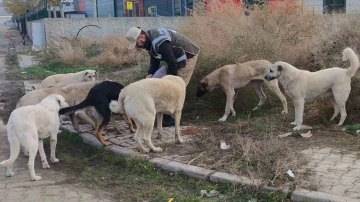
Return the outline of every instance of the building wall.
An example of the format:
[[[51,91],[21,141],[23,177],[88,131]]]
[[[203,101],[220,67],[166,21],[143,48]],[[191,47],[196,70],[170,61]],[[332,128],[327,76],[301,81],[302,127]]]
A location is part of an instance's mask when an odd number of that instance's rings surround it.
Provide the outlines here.
[[[86,0],[77,0],[79,5],[78,8],[79,11],[83,13],[87,12],[86,11]]]
[[[157,5],[157,14],[161,16],[172,16],[173,14],[172,4],[172,0],[144,0],[144,6],[145,16],[148,16],[148,7]]]
[[[98,17],[109,17],[110,14],[110,17],[115,17],[114,12],[114,0],[97,0]]]
[[[346,0],[346,13],[359,13],[360,11],[360,0]]]
[[[90,17],[94,17],[93,12],[93,8],[92,1],[90,0],[84,0],[85,4],[85,12],[87,16],[87,17],[92,18]]]
[[[75,11],[79,11],[80,10],[79,5],[79,1],[81,0],[73,0],[74,8]]]
[[[115,17],[123,17],[124,15],[124,1],[122,0],[115,0]]]
[[[310,11],[312,11],[317,14],[323,14],[323,10],[324,4],[323,0],[302,0],[304,7],[304,9],[306,9]]]

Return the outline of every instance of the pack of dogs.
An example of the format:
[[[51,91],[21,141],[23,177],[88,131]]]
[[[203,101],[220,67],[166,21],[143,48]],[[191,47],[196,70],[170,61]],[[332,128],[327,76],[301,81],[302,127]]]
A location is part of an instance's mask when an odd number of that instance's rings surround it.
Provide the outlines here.
[[[121,133],[114,119],[114,115],[118,114],[127,122],[130,132],[134,133],[134,139],[139,150],[144,153],[155,152],[162,152],[161,148],[153,145],[151,137],[156,119],[158,134],[156,138],[162,138],[163,134],[162,123],[164,113],[175,118],[175,140],[179,143],[183,143],[180,132],[180,125],[186,94],[186,84],[180,76],[167,75],[160,79],[156,78],[148,78],[137,81],[126,86],[111,80],[97,81],[98,73],[94,70],[85,70],[76,73],[52,75],[44,79],[38,89],[33,89],[18,100],[16,107],[11,113],[8,121],[5,127],[10,145],[10,159],[0,162],[0,166],[7,167],[6,176],[14,176],[12,169],[13,165],[21,150],[29,159],[28,166],[30,173],[31,180],[38,180],[42,178],[36,175],[34,168],[35,157],[38,151],[44,169],[50,168],[43,146],[43,139],[50,137],[50,161],[54,163],[59,162],[55,154],[58,133],[63,116],[68,116],[75,130],[79,131],[79,125],[76,118],[91,125],[95,131],[95,137],[105,146],[110,144],[102,138],[107,125],[111,122],[117,133]],[[225,113],[218,121],[226,121],[229,115],[237,116],[233,106],[235,95],[235,90],[249,85],[254,88],[259,98],[258,104],[252,110],[260,110],[266,99],[262,88],[263,84],[280,99],[283,108],[281,114],[288,114],[288,107],[286,98],[279,88],[279,81],[288,97],[292,100],[295,107],[295,120],[289,124],[296,126],[292,130],[300,130],[306,128],[303,124],[303,114],[305,102],[310,102],[320,97],[328,97],[334,108],[334,113],[330,120],[332,121],[340,114],[339,126],[343,125],[347,115],[345,106],[351,90],[351,79],[356,73],[360,65],[358,56],[351,48],[347,47],[342,51],[343,61],[350,60],[350,66],[346,69],[335,67],[328,68],[314,72],[299,69],[286,62],[280,61],[273,63],[266,60],[257,60],[222,66],[209,74],[199,81],[196,96],[200,97],[216,88],[220,88],[226,95]]]

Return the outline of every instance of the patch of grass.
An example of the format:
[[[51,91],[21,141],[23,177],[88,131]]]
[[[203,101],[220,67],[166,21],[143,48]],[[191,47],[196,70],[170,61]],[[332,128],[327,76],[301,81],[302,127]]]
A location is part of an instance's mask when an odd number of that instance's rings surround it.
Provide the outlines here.
[[[356,131],[359,130],[360,130],[360,124],[356,124],[352,125],[346,125],[345,127],[346,131],[352,134],[357,134]]]
[[[144,200],[153,201],[166,201],[170,198],[175,198],[176,202],[185,201],[183,202],[196,201],[247,201],[254,198],[259,201],[276,202],[285,201],[280,195],[274,192],[262,192],[261,190],[247,189],[226,184],[218,184],[191,178],[175,173],[166,173],[158,169],[146,160],[120,156],[104,149],[97,149],[83,143],[80,137],[74,134],[64,132],[59,135],[57,149],[58,156],[60,163],[56,164],[56,168],[73,176],[75,181],[82,182],[93,188],[99,189],[103,189],[112,193],[116,199],[121,199],[124,201],[140,201]],[[215,198],[199,198],[201,189],[208,190],[217,190],[225,196],[221,199]],[[49,141],[44,143],[49,147]]]
[[[42,79],[43,79],[48,76],[56,74],[61,74],[72,73],[85,70],[87,69],[91,69],[99,71],[99,67],[95,66],[77,66],[73,67],[66,65],[61,62],[57,61],[53,61],[51,62],[42,64],[28,68],[25,71],[30,75],[37,78]],[[102,71],[106,71],[106,69],[102,69]]]

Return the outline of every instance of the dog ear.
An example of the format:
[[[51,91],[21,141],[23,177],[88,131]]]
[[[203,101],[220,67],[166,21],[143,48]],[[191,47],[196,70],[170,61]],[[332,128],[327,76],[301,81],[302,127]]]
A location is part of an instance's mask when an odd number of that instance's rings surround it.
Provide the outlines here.
[[[282,65],[278,65],[278,71],[282,71],[283,70],[283,66]]]
[[[87,71],[85,74],[85,77],[88,73]]]
[[[59,98],[57,97],[56,99],[60,107],[61,107],[61,102]]]
[[[206,90],[208,85],[208,83],[206,82],[201,82],[200,84],[203,89]]]

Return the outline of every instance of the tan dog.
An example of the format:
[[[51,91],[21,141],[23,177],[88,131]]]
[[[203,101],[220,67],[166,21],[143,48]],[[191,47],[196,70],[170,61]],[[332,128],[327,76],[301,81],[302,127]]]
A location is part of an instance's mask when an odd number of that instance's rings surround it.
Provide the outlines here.
[[[151,136],[153,129],[155,118],[155,116],[157,120],[158,138],[161,138],[163,133],[162,126],[163,114],[174,115],[175,121],[175,139],[180,143],[184,142],[180,135],[180,123],[184,101],[185,101],[186,87],[184,80],[178,76],[167,75],[160,79],[154,78],[144,79],[130,84],[121,90],[118,101],[112,101],[110,104],[110,109],[112,112],[121,114],[125,113],[136,123],[137,129],[135,133],[135,141],[137,142],[138,146],[143,152],[147,153],[151,150],[143,146],[142,142],[143,138],[145,143],[153,152],[160,152],[163,150],[159,147],[154,147],[151,140]]]
[[[343,50],[343,61],[350,60],[350,67],[347,69],[336,67],[325,69],[319,71],[313,72],[298,69],[288,63],[279,61],[273,64],[270,69],[268,74],[266,75],[266,79],[269,80],[278,79],[291,99],[293,100],[295,108],[295,121],[290,124],[297,126],[292,129],[296,130],[305,129],[312,129],[302,124],[303,122],[304,101],[312,101],[321,96],[328,97],[334,108],[334,113],[331,119],[332,120],[340,114],[341,117],[338,126],[343,124],[347,115],[345,105],[351,90],[351,79],[356,73],[359,67],[359,59],[355,52],[350,48],[348,47]]]
[[[211,91],[216,88],[221,88],[225,92],[226,96],[226,103],[225,112],[222,118],[219,119],[219,121],[225,121],[231,112],[233,116],[237,115],[233,107],[234,97],[235,93],[235,89],[244,87],[249,84],[254,88],[258,95],[260,99],[259,104],[252,110],[254,111],[260,108],[264,104],[266,97],[262,89],[262,84],[265,83],[268,88],[276,95],[278,96],[281,101],[283,105],[283,109],[282,114],[288,113],[286,97],[282,94],[279,88],[277,80],[269,81],[265,80],[265,76],[269,70],[271,65],[270,61],[264,60],[256,60],[238,64],[226,65],[214,71],[203,78],[198,84],[197,97],[201,97],[203,95],[207,92]]]
[[[58,94],[63,96],[68,104],[71,106],[75,105],[79,103],[84,99],[85,99],[90,89],[94,86],[99,82],[94,81],[85,82],[76,84],[69,85],[61,88],[59,87],[39,89],[31,91],[27,93],[19,99],[18,104],[17,102],[16,108],[29,105],[34,105],[40,103],[42,99],[51,94]],[[82,110],[75,113],[79,118],[92,125],[93,128],[95,128],[95,124],[93,120],[86,114],[84,110]],[[69,114],[73,126],[75,130],[79,131],[79,126],[75,118],[74,114]]]
[[[60,74],[49,76],[42,81],[39,88],[44,88],[59,87],[63,87],[68,85],[73,84],[90,81],[95,81],[97,74],[98,73],[94,70],[86,70],[74,73]]]

